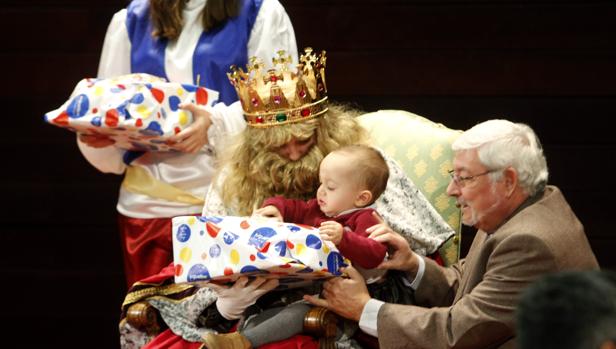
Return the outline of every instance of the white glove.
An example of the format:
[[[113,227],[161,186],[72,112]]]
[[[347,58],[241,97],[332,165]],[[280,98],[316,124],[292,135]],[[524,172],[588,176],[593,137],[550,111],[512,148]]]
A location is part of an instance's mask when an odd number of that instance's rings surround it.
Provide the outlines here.
[[[242,276],[231,286],[223,286],[211,283],[208,286],[214,290],[218,297],[216,302],[216,306],[220,314],[228,320],[239,319],[243,313],[250,305],[254,304],[259,297],[277,287],[279,283],[277,279],[265,279],[257,276],[251,283],[247,277]]]

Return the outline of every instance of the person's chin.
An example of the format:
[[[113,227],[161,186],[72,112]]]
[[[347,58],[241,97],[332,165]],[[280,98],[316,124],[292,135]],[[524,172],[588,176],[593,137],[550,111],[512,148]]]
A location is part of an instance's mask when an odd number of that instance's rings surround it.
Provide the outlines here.
[[[469,226],[474,226],[477,222],[477,216],[472,208],[468,206],[464,205],[463,207],[462,205],[462,215],[461,219],[463,224]]]

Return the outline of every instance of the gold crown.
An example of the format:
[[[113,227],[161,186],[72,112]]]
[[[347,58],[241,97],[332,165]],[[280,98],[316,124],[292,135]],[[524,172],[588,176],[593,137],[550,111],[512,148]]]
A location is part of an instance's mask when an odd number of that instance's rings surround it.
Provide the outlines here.
[[[321,54],[315,55],[309,46],[301,56],[295,72],[288,69],[292,58],[283,51],[277,51],[277,57],[272,59],[275,68],[263,73],[263,64],[255,57],[251,57],[246,72],[235,66],[231,66],[231,73],[227,74],[237,93],[243,109],[245,118],[249,126],[256,127],[268,127],[303,121],[320,116],[328,110],[327,103],[327,92],[325,80],[326,52],[322,50]]]

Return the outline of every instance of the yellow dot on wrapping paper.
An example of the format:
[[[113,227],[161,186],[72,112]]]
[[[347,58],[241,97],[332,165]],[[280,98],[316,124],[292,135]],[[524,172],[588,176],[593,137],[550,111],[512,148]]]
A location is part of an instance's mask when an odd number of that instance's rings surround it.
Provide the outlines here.
[[[94,95],[98,96],[102,96],[103,95],[105,90],[104,89],[102,86],[96,86],[94,90]]]
[[[296,252],[299,256],[300,255],[303,253],[305,249],[305,245],[301,244],[296,244]]]
[[[232,249],[230,253],[230,259],[232,264],[238,264],[240,261],[240,256],[239,252],[235,249]]]
[[[184,90],[183,88],[179,88],[176,90],[176,94],[179,96],[182,96],[184,94]]]
[[[330,251],[330,249],[327,244],[323,243],[323,249],[324,253],[328,254]]]
[[[189,262],[192,256],[192,251],[190,247],[185,247],[181,249],[179,254],[180,260],[186,263]]]
[[[196,220],[197,219],[193,216],[192,216],[188,218],[187,223],[188,225],[192,225],[195,224]]]
[[[137,112],[142,118],[146,118],[150,117],[151,112],[149,108],[143,105],[141,105],[137,107]]]
[[[188,116],[186,112],[182,110],[178,112],[179,123],[183,126],[187,124],[188,120]]]

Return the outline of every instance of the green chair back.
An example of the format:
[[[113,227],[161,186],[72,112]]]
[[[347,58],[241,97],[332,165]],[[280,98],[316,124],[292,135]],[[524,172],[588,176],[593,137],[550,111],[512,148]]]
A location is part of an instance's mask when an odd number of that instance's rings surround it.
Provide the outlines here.
[[[439,248],[439,253],[445,265],[450,265],[456,262],[460,256],[461,214],[460,209],[456,207],[454,199],[447,196],[446,191],[450,179],[448,171],[452,169],[453,152],[451,148],[452,142],[460,135],[462,131],[450,129],[441,124],[433,122],[425,118],[409,112],[398,110],[380,110],[380,111],[364,114],[359,117],[359,123],[369,131],[373,144],[395,159],[418,187],[443,218],[457,233]]]

